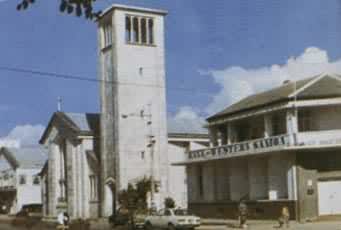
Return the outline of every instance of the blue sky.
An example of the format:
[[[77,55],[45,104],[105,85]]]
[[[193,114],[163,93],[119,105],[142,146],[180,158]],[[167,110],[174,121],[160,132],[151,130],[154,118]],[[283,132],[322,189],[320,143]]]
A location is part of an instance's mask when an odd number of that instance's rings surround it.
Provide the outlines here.
[[[169,11],[166,22],[166,47],[168,111],[173,120],[187,118],[199,120],[231,103],[241,97],[272,86],[293,74],[291,66],[300,68],[307,56],[317,56],[318,61],[325,62],[321,67],[312,70],[304,64],[302,73],[314,73],[324,69],[338,71],[341,57],[341,2],[337,0],[293,0],[283,1],[261,0],[231,0],[227,1],[217,0],[133,0],[127,1],[98,0],[96,7],[101,10],[113,3],[121,3],[165,9]],[[1,0],[0,5],[0,67],[13,67],[75,75],[96,79],[97,58],[96,53],[97,45],[96,24],[83,19],[59,13],[57,1],[39,1],[26,12],[16,12],[15,7],[19,0]],[[94,83],[40,78],[34,77],[30,74],[16,73],[0,70],[0,136],[5,136],[16,127],[26,125],[40,125],[45,126],[56,107],[58,95],[63,98],[63,110],[71,112],[99,112],[98,85]],[[178,87],[194,89],[186,91],[173,90]],[[15,136],[27,131],[18,131]],[[277,72],[281,75],[276,79]]]

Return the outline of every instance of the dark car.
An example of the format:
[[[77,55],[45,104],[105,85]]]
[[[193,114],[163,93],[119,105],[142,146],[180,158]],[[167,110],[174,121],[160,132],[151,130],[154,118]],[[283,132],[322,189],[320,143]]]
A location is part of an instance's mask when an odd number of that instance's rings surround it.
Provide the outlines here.
[[[109,222],[111,226],[127,225],[129,222],[131,218],[130,219],[130,214],[128,210],[127,209],[119,208],[116,212],[116,213],[111,215],[109,218]]]
[[[14,226],[25,226],[25,227],[30,229],[31,228],[38,223],[39,223],[42,217],[42,205],[40,204],[26,204],[28,205],[24,205],[20,211],[15,215],[11,223]]]

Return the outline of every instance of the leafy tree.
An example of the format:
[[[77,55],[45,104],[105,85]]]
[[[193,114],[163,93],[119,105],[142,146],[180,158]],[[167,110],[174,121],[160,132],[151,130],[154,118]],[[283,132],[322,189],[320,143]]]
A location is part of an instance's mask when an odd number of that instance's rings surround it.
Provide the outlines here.
[[[174,199],[170,197],[166,197],[168,198],[165,198],[164,203],[165,207],[168,208],[175,208],[176,205]]]
[[[148,178],[144,178],[140,180],[134,185],[130,184],[129,183],[127,189],[124,189],[119,192],[118,197],[118,201],[120,206],[127,209],[141,209],[146,210],[147,208],[147,195],[149,191],[150,193],[151,187],[151,180]],[[155,186],[155,192],[158,189],[156,185]]]
[[[60,12],[64,12],[70,14],[74,13],[75,15],[79,17],[83,15],[87,19],[91,20],[96,19],[100,16],[101,12],[102,11],[98,11],[96,13],[93,8],[93,3],[97,0],[57,0],[61,2],[60,3],[59,8]],[[35,3],[35,0],[19,0],[21,1],[17,6],[17,10],[25,10],[31,5]]]

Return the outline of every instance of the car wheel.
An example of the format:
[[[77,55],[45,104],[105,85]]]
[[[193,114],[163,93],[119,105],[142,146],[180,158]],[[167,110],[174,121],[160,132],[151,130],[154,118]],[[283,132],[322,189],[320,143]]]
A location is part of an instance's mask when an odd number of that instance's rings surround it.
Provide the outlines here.
[[[145,230],[153,230],[153,227],[151,223],[149,222],[147,222],[144,227]]]
[[[168,230],[176,230],[175,226],[173,224],[169,223],[168,226]]]

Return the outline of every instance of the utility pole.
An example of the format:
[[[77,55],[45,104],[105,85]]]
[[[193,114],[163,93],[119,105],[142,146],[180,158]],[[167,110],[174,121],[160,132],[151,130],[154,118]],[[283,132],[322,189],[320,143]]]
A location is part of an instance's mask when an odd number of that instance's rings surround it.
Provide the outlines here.
[[[147,124],[149,127],[149,133],[148,138],[149,136],[149,142],[147,146],[148,147],[150,148],[151,166],[150,165],[151,174],[150,178],[151,182],[150,181],[151,185],[151,208],[152,210],[156,209],[155,200],[155,187],[154,168],[154,154],[155,140],[153,135],[152,124],[152,119],[151,104],[148,104],[148,115],[145,116],[148,118]]]

